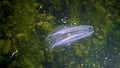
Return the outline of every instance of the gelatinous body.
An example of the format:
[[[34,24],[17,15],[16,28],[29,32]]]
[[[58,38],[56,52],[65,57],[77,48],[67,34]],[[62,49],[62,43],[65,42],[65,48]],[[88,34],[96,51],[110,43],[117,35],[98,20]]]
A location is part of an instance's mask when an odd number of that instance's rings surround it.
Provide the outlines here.
[[[68,26],[60,28],[59,29],[54,31],[55,32],[50,33],[46,39],[46,40],[50,46],[50,49],[52,49],[56,46],[59,46],[69,44],[75,41],[86,37],[91,36],[94,31],[92,26],[85,25],[81,25],[79,26],[74,26],[68,27]]]

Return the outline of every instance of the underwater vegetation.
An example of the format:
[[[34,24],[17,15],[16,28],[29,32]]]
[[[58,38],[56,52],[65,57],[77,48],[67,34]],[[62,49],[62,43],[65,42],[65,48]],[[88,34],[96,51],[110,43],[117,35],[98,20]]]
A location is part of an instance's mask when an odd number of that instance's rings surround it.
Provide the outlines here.
[[[70,44],[73,42],[86,37],[91,36],[94,31],[93,26],[83,25],[79,25],[81,26],[67,26],[59,27],[55,30],[53,30],[53,32],[49,34],[47,38],[46,39],[46,40],[48,43],[50,47],[50,49],[52,49],[56,46],[58,46]]]
[[[0,68],[120,68],[120,1],[118,0],[0,0]],[[63,25],[70,25],[68,26],[62,26]],[[56,29],[54,29],[58,26],[60,26]],[[71,46],[67,46],[65,45],[70,45]]]

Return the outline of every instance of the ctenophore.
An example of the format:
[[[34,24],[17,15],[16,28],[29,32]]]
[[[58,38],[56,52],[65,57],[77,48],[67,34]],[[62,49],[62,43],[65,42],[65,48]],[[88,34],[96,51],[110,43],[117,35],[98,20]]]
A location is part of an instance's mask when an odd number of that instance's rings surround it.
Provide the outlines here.
[[[78,26],[64,26],[60,27],[62,26],[59,27],[55,30],[54,30],[47,36],[46,41],[49,45],[49,48],[52,49],[55,47],[60,46],[64,46],[72,43],[83,38],[90,36],[93,34],[94,30],[93,26],[87,25],[82,25]]]

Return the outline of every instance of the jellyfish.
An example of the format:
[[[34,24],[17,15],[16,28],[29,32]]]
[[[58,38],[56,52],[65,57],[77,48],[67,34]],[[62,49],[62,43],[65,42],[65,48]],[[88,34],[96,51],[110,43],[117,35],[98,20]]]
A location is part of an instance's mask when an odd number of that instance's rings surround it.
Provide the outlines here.
[[[87,37],[92,35],[94,31],[93,26],[87,25],[81,25],[79,26],[69,26],[59,27],[55,30],[54,30],[47,36],[46,41],[49,45],[49,48],[52,49],[57,46],[67,45],[72,43],[83,38]]]

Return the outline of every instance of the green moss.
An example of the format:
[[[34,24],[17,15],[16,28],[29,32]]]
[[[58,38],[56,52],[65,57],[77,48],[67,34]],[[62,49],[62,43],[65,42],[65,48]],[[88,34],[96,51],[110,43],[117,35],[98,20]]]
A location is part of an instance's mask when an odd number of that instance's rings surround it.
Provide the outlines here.
[[[95,0],[89,1],[83,1],[77,0],[73,1],[67,0],[63,1],[59,0],[37,0],[35,3],[35,0],[30,0],[32,1],[26,0],[15,0],[13,1],[7,0],[5,1],[0,1],[0,53],[0,63],[1,67],[6,68],[58,68],[99,68],[104,67],[106,66],[102,63],[107,60],[103,58],[107,56],[111,58],[107,61],[108,66],[109,65],[113,64],[112,65],[117,68],[119,67],[120,60],[119,59],[120,45],[119,47],[120,41],[120,29],[119,25],[120,19],[119,12],[120,14],[119,7],[119,3],[116,1],[93,1]],[[66,17],[67,23],[71,25],[71,24],[78,25],[78,24],[91,25],[94,27],[94,31],[93,35],[87,38],[74,43],[67,47],[56,48],[55,50],[49,50],[48,47],[50,47],[46,44],[45,39],[46,38],[48,33],[49,33],[53,30],[60,24],[57,20],[63,18]],[[11,56],[14,52],[17,48],[17,53],[11,57]],[[109,61],[110,59],[114,60],[113,62]]]

